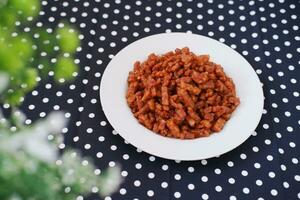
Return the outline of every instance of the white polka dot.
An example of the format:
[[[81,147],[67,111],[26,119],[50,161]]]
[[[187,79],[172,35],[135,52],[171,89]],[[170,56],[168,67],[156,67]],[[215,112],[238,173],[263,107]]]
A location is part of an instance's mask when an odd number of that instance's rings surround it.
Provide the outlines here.
[[[154,196],[154,191],[152,190],[148,190],[147,193],[148,196],[150,197]]]
[[[298,162],[299,162],[297,158],[292,158],[292,163],[294,164],[298,164]]]
[[[289,183],[287,182],[283,182],[284,189],[285,188],[289,188]]]
[[[163,166],[162,164],[162,168],[164,171],[168,170],[169,166],[168,168],[168,165],[164,164]]]
[[[153,162],[155,161],[155,157],[154,156],[150,156],[149,159],[152,163]]]
[[[181,193],[179,192],[175,192],[174,195],[175,198],[180,198],[181,197]]]
[[[207,182],[208,181],[208,177],[206,176],[202,176],[201,178],[202,182]]]
[[[122,171],[121,174],[122,177],[127,177],[128,176],[128,172],[126,171]],[[113,165],[114,165],[114,164],[113,163]]]
[[[111,147],[110,147],[112,151],[113,151],[117,150],[117,146],[115,145],[111,145]]]
[[[267,124],[263,124],[263,128],[265,129],[269,129],[269,125]]]
[[[206,194],[202,194],[202,196],[201,196],[203,200],[208,200],[209,198],[210,197]]]
[[[109,164],[110,167],[114,167],[115,166],[115,162],[114,161],[110,161]],[[121,175],[124,174],[124,172],[123,173],[121,173]],[[126,173],[126,172],[125,173]]]
[[[198,30],[202,30],[203,28],[203,26],[202,25],[198,25],[197,28]]]
[[[294,179],[299,182],[300,180],[300,175],[296,175],[295,174]]]
[[[152,172],[151,172],[149,173],[148,174],[148,178],[153,179],[155,176],[156,175]]]
[[[229,178],[228,181],[230,184],[234,184],[235,183],[235,179],[233,178]]]
[[[193,173],[194,171],[194,167],[188,167],[188,172]]]
[[[102,142],[105,140],[105,137],[103,136],[99,136],[98,139],[101,143]]]
[[[256,185],[259,186],[263,185],[263,182],[260,180],[256,180]]]
[[[89,149],[91,148],[91,145],[89,144],[85,144],[84,148],[88,150]]]
[[[255,163],[254,166],[257,170],[258,169],[261,167],[260,163]]]
[[[141,185],[141,181],[137,180],[134,181],[134,186],[137,187],[139,187]]]
[[[120,191],[119,191],[121,195],[125,195],[127,192],[125,188],[121,188]]]
[[[117,131],[113,130],[112,133],[113,135],[117,135],[118,134]]]
[[[103,157],[103,153],[101,152],[99,152],[96,154],[97,158],[102,158]]]
[[[215,174],[221,174],[221,170],[218,168],[216,169],[215,170]]]
[[[268,174],[270,178],[275,178],[275,173],[273,172],[269,172]]]
[[[128,160],[129,159],[129,155],[128,154],[124,154],[123,157],[124,160]]]
[[[247,194],[251,193],[250,192],[249,188],[245,187],[244,189],[243,187],[243,193]]]
[[[273,196],[277,196],[278,192],[277,190],[273,189],[271,191],[271,195]]]
[[[272,155],[268,155],[267,158],[268,161],[272,161],[273,160],[273,156]]]
[[[166,182],[162,182],[161,185],[162,188],[167,188],[168,187],[168,183]]]
[[[174,180],[180,180],[181,179],[181,175],[179,174],[175,174],[174,178],[176,179]]]
[[[297,146],[296,145],[294,142],[290,142],[289,145],[289,146],[293,148]]]
[[[78,196],[77,195],[76,200],[82,200],[85,199],[81,196]]]
[[[193,184],[188,184],[188,189],[190,190],[194,190],[195,189],[195,185]]]
[[[137,168],[135,169],[141,169],[142,167],[143,166],[139,163],[136,163],[135,167]]]
[[[86,166],[90,163],[86,160],[83,160],[82,163],[83,166]]]
[[[272,107],[275,108],[279,107],[278,106],[276,103],[272,103]]]
[[[197,7],[200,8],[204,7],[203,6],[203,4],[201,3],[197,3]]]
[[[249,173],[245,170],[242,170],[241,174],[244,176],[247,176],[248,174]]]
[[[31,104],[31,105],[28,106],[29,109],[32,110],[36,107],[35,106]]]
[[[244,160],[247,158],[246,154],[242,153],[241,155],[240,153],[240,158]]]
[[[232,195],[232,196],[229,197],[229,200],[237,200],[237,198],[236,197]]]
[[[279,118],[275,117],[273,118],[275,119],[273,119],[275,123],[279,123],[280,122]]]
[[[231,161],[228,161],[227,165],[230,167],[233,167],[234,165],[235,164]]]
[[[100,124],[102,126],[106,126],[107,122],[105,121],[101,121]]]
[[[222,191],[222,187],[220,186],[216,186],[215,189],[217,192],[221,192]]]
[[[285,165],[281,164],[280,167],[282,171],[286,171],[286,169],[287,169]]]
[[[288,132],[293,132],[293,128],[290,126],[288,126],[287,129]]]
[[[203,159],[202,161],[201,159],[201,164],[203,165],[207,165],[207,160]]]
[[[278,151],[280,154],[284,154],[284,150],[281,148],[279,148]]]

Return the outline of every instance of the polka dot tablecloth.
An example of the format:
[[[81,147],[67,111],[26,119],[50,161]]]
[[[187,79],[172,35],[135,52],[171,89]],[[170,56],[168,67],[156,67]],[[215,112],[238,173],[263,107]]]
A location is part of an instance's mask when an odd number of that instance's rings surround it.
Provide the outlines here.
[[[253,1],[230,0],[226,1],[208,0],[164,1],[90,0],[42,0],[43,9],[40,13],[40,19],[35,25],[54,27],[64,20],[76,25],[80,31],[81,47],[77,49],[77,57],[75,61],[82,68],[75,82],[64,86],[53,85],[52,82],[41,82],[40,86],[26,97],[23,109],[29,117],[27,123],[45,116],[53,110],[64,110],[70,123],[62,131],[65,136],[65,144],[58,145],[61,149],[71,146],[81,150],[84,155],[91,156],[100,170],[118,163],[122,166],[121,174],[125,180],[118,191],[110,196],[104,197],[105,200],[143,200],[147,199],[166,200],[180,199],[189,200],[198,199],[227,200],[300,199],[300,99],[299,95],[300,85],[300,4],[298,0],[263,0]],[[262,119],[256,130],[246,142],[234,150],[217,158],[192,162],[171,161],[152,156],[130,145],[117,134],[107,121],[102,111],[99,99],[99,84],[103,71],[115,54],[127,45],[143,37],[164,32],[191,32],[211,37],[226,44],[240,53],[250,62],[262,82],[265,96],[265,105]],[[76,199],[85,199],[96,200],[100,198],[93,194],[85,198],[80,196]]]

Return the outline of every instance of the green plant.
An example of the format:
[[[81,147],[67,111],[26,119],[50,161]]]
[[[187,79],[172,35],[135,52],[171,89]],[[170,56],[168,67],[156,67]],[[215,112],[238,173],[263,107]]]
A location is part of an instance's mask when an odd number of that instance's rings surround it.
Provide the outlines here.
[[[25,95],[35,87],[41,78],[47,79],[50,71],[54,74],[54,80],[58,83],[72,80],[77,69],[73,56],[79,44],[78,33],[75,28],[66,23],[51,32],[44,28],[32,28],[31,32],[24,31],[24,27],[28,26],[37,16],[40,10],[40,0],[0,0],[0,102],[11,105],[11,115],[5,118],[0,109],[0,200],[64,200],[73,199],[77,196],[95,192],[103,196],[109,194],[115,190],[121,181],[119,167],[109,168],[101,173],[88,158],[83,158],[78,151],[69,149],[60,154],[56,145],[62,142],[62,136],[60,132],[66,122],[62,113],[52,113],[46,118],[36,122],[30,126],[24,125],[25,115],[17,108],[22,102]]]
[[[24,27],[28,25],[38,15],[40,8],[39,0],[1,0],[0,7],[0,71],[5,73],[11,78],[5,91],[2,92],[1,97],[2,102],[8,103],[12,106],[18,106],[22,101],[25,94],[33,89],[37,84],[38,77],[47,77],[50,70],[54,72],[54,78],[56,82],[62,82],[73,79],[72,73],[77,72],[77,66],[74,62],[73,56],[79,44],[78,33],[75,28],[65,22],[55,30],[51,31],[41,27],[33,28],[30,32],[24,31]]]

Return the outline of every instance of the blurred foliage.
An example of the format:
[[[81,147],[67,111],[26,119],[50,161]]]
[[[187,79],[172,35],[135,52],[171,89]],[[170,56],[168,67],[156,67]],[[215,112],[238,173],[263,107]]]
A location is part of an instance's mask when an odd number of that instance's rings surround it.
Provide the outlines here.
[[[9,121],[4,122],[4,118],[0,118],[0,200],[74,200],[79,195],[85,195],[92,192],[97,193],[103,196],[108,195],[115,191],[121,182],[120,170],[119,166],[111,167],[103,172],[96,168],[90,160],[81,156],[79,152],[72,150],[67,150],[60,156],[57,146],[63,141],[62,136],[59,132],[65,125],[65,119],[63,113],[51,113],[48,117],[39,121],[30,127],[27,127],[14,132],[9,131],[8,128],[12,126]],[[21,125],[26,117],[19,111],[14,111],[14,124]]]
[[[78,68],[74,61],[73,55],[79,45],[78,33],[74,27],[66,23],[54,30],[50,31],[44,27],[34,27],[30,24],[38,15],[41,6],[39,0],[0,0],[0,73],[7,73],[10,78],[10,82],[5,92],[2,92],[1,99],[2,103],[7,103],[14,107],[20,105],[25,94],[33,89],[37,84],[38,77],[47,78],[50,71],[55,73],[54,78],[56,82],[63,82],[66,80],[72,80],[74,72],[77,72]],[[23,27],[32,27],[30,31],[25,31]],[[51,58],[57,58],[57,63],[51,62]]]
[[[0,104],[7,103],[12,107],[10,117],[5,119],[0,108],[0,200],[73,200],[79,195],[85,195],[91,192],[98,193],[103,196],[108,195],[117,189],[121,181],[119,166],[109,168],[101,173],[88,158],[84,158],[77,152],[70,149],[59,154],[58,147],[63,142],[61,130],[67,124],[63,113],[51,113],[48,117],[29,126],[24,124],[26,116],[16,108],[21,104],[25,95],[38,85],[38,80],[49,79],[49,72],[54,72],[54,81],[61,83],[72,80],[78,69],[73,57],[76,50],[79,45],[78,33],[75,28],[66,23],[61,23],[59,27],[55,30],[44,27],[34,27],[33,23],[39,14],[41,6],[39,0],[0,0]]]

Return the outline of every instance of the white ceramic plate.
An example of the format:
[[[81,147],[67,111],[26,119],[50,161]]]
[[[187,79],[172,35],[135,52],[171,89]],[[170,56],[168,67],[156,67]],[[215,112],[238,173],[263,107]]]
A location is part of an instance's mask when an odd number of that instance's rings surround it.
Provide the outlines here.
[[[262,86],[255,72],[249,63],[239,54],[229,47],[215,40],[204,36],[186,33],[164,33],[147,37],[139,40],[129,45],[120,51],[111,61],[104,72],[100,86],[100,95],[102,107],[108,120],[117,132],[127,141],[136,147],[150,154],[164,158],[178,160],[196,160],[209,158],[221,155],[235,148],[241,144],[252,134],[259,122],[262,114],[263,106],[263,95]],[[125,96],[127,87],[127,79],[129,71],[133,70],[133,65],[136,60],[144,61],[150,53],[162,54],[181,47],[189,47],[191,51],[197,54],[209,54],[214,62],[222,65],[225,71],[233,80],[236,86],[237,94],[240,99],[241,103],[234,112],[231,118],[226,124],[223,130],[208,137],[189,140],[182,140],[164,137],[154,133],[138,123],[127,105]]]

